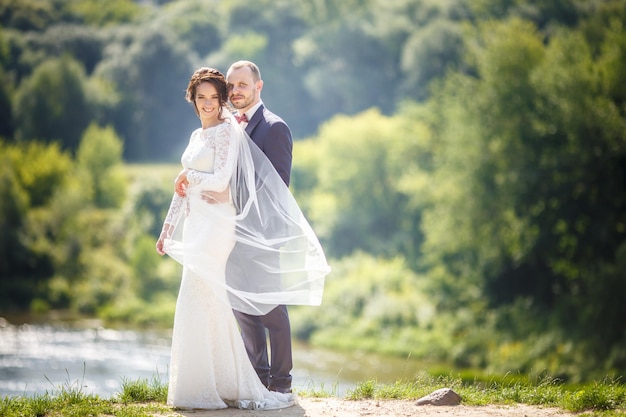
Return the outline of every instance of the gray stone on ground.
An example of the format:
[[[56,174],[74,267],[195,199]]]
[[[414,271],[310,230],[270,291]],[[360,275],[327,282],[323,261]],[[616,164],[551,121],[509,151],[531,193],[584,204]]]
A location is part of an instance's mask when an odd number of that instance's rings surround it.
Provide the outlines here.
[[[452,406],[459,405],[461,401],[461,396],[451,389],[449,388],[441,388],[417,400],[416,405],[425,405],[448,406]]]

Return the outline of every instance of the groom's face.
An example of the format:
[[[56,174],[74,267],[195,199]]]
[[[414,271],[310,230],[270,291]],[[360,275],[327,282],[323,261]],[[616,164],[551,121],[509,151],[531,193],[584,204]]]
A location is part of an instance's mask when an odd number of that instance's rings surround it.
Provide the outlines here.
[[[247,67],[243,67],[230,72],[227,79],[229,90],[229,99],[232,105],[241,112],[245,112],[256,104],[260,99],[260,94],[262,87],[262,80],[255,81],[251,70]]]

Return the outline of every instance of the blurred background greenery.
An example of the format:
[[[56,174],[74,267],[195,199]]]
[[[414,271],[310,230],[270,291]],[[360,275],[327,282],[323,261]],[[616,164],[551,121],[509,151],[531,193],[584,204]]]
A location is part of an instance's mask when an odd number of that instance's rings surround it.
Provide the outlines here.
[[[177,162],[197,121],[183,94],[192,70],[204,64],[225,71],[233,60],[249,59],[259,63],[265,83],[263,101],[291,125],[295,138],[292,190],[321,239],[332,266],[321,308],[291,308],[294,336],[316,346],[404,355],[494,372],[547,373],[574,382],[626,373],[626,0],[229,0],[132,1],[128,0],[0,0],[0,314],[69,312],[137,328],[171,326],[181,270],[172,260],[155,255],[154,244],[170,201]]]

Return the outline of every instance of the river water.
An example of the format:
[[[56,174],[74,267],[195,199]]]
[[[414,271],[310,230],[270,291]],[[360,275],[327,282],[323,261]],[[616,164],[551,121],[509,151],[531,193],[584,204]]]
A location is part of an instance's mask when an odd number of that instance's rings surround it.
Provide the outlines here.
[[[35,394],[54,393],[62,389],[79,389],[84,393],[99,395],[108,398],[120,392],[123,381],[134,381],[141,379],[167,381],[171,337],[167,332],[142,332],[130,330],[118,330],[86,325],[77,326],[36,324],[11,325],[0,317],[0,399],[6,396],[31,396]],[[374,379],[381,383],[389,383],[413,377],[423,369],[423,365],[410,359],[392,358],[356,352],[336,352],[295,344],[294,353],[293,387],[297,390],[319,390],[341,396],[355,388],[358,383]]]

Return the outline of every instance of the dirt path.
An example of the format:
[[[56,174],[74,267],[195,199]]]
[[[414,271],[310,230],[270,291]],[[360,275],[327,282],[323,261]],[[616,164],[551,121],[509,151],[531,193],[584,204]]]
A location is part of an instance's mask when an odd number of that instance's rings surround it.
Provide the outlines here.
[[[417,406],[415,400],[368,400],[352,401],[336,398],[300,398],[296,406],[281,410],[253,411],[231,409],[208,411],[182,411],[172,414],[172,416],[197,417],[335,417],[411,417],[415,416],[426,417],[543,417],[559,416],[564,417],[576,416],[575,414],[554,408],[544,408],[526,405],[504,406],[499,405],[479,406],[468,406],[464,405],[454,406]]]

